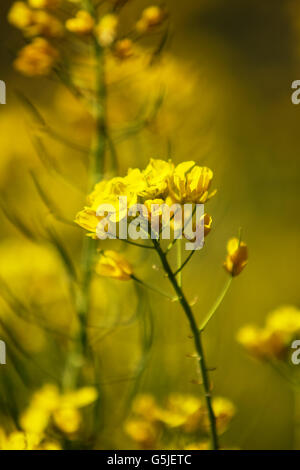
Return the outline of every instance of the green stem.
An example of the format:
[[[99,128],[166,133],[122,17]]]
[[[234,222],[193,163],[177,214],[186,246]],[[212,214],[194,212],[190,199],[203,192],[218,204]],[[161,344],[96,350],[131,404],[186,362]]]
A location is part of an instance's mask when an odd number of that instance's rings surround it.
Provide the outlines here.
[[[218,309],[226,295],[231,285],[233,278],[231,275],[230,277],[226,283],[221,293],[203,321],[200,327],[200,331],[203,331],[206,327],[207,325]]]
[[[177,300],[177,299],[161,290],[143,281],[136,277],[137,276],[132,275],[131,278],[136,282],[146,288],[169,299],[169,300],[173,301]]]
[[[210,429],[212,448],[217,451],[219,447],[216,424],[216,420],[212,405],[212,398],[210,388],[210,383],[201,337],[201,333],[199,330],[191,308],[186,298],[173,273],[166,256],[157,240],[152,240],[164,269],[178,297],[178,299],[188,319],[193,336],[196,350],[198,357],[198,362],[201,372],[208,416],[210,425]]]

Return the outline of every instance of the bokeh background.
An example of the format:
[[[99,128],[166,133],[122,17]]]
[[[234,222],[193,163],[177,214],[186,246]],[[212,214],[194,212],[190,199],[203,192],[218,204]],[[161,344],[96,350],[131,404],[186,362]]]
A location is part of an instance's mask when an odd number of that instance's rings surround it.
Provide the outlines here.
[[[293,447],[294,421],[293,394],[281,378],[266,366],[248,357],[236,341],[236,334],[240,326],[250,322],[262,325],[267,314],[281,304],[300,304],[298,268],[300,262],[299,249],[299,132],[300,108],[291,103],[291,82],[300,78],[300,9],[296,2],[276,0],[189,0],[178,2],[167,2],[172,18],[172,39],[169,43],[165,77],[167,83],[166,116],[161,117],[160,128],[143,133],[137,141],[118,146],[121,174],[130,166],[143,168],[151,157],[165,158],[168,151],[176,162],[193,159],[214,169],[214,184],[219,191],[208,207],[214,219],[214,228],[203,251],[195,256],[183,276],[185,289],[190,298],[197,298],[195,311],[199,319],[203,317],[222,288],[227,276],[222,267],[227,240],[243,227],[243,238],[249,246],[249,266],[234,283],[222,306],[209,326],[205,340],[209,365],[217,369],[212,374],[215,393],[229,398],[236,405],[237,415],[223,439],[224,445],[248,449],[288,449]],[[0,79],[6,80],[8,91],[7,105],[0,108],[1,157],[0,162],[2,203],[8,212],[20,214],[40,231],[52,216],[41,202],[29,171],[39,172],[39,162],[31,142],[31,124],[15,94],[20,89],[39,107],[52,125],[70,136],[78,136],[81,145],[88,145],[90,134],[87,121],[79,111],[77,116],[71,99],[58,89],[54,81],[22,78],[13,71],[11,63],[20,44],[21,35],[6,23],[6,13],[12,2],[1,0]],[[95,294],[95,303],[99,302],[101,313],[100,337],[97,341],[100,380],[103,392],[102,423],[102,440],[104,448],[113,434],[119,448],[130,445],[123,434],[121,417],[126,414],[126,394],[133,386],[132,376],[144,345],[135,325],[119,326],[131,316],[135,294],[133,286],[120,286],[111,281],[102,281]],[[151,309],[154,326],[153,343],[147,357],[147,366],[138,383],[138,389],[162,397],[171,391],[198,393],[197,386],[191,383],[195,377],[194,362],[185,356],[193,351],[187,323],[179,308],[151,294]],[[24,368],[31,378],[21,386],[16,376],[10,373],[10,363],[0,368],[1,381],[22,408],[25,396],[44,380],[44,372],[34,367],[36,351],[29,349]],[[67,177],[83,190],[82,180],[85,164],[79,151],[67,149],[46,136],[46,147]],[[63,182],[55,190],[52,196],[67,218],[72,220],[83,205],[84,194]],[[18,242],[14,248],[15,259],[7,259],[7,240],[20,236],[7,219],[1,215],[2,255],[0,259],[1,274],[15,263],[11,279],[17,279],[23,263],[18,258]],[[161,282],[162,272],[145,268],[145,259],[150,267],[158,261],[153,257],[144,258],[133,250],[132,254],[137,272],[153,282]],[[80,244],[81,231],[64,226],[57,229],[75,258]],[[50,374],[59,375],[60,356],[54,358],[48,348],[44,353],[43,366]],[[128,7],[128,19],[149,2],[139,0]],[[53,193],[53,184],[41,173],[40,180],[45,188]],[[146,73],[137,85],[141,93],[147,91]],[[130,90],[127,97],[121,96],[121,105],[130,108]],[[31,332],[24,327],[29,345]],[[116,116],[123,115],[117,108]]]

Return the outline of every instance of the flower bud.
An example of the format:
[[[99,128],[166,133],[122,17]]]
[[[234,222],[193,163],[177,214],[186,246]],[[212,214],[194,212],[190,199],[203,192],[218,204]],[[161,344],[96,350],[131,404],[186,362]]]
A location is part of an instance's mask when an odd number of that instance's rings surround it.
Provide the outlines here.
[[[240,242],[236,237],[228,241],[227,250],[228,254],[226,260],[224,264],[226,271],[234,277],[240,274],[243,270],[247,264],[248,260],[248,251],[247,246],[244,242]]]

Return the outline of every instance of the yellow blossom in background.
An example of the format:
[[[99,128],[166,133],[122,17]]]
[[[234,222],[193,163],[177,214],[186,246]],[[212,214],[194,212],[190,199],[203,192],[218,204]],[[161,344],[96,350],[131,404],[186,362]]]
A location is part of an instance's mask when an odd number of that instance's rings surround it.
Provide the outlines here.
[[[100,259],[96,265],[95,270],[98,275],[115,279],[123,281],[128,281],[132,279],[133,270],[129,262],[125,258],[125,257],[115,251],[107,250],[100,255]]]
[[[241,328],[237,335],[237,340],[250,354],[259,359],[264,360],[286,360],[288,352],[294,339],[298,339],[300,332],[300,310],[293,306],[282,306],[277,309],[268,315],[265,327],[260,328],[253,325],[247,325]]]
[[[32,11],[25,2],[16,2],[14,3],[9,11],[8,16],[8,21],[13,25],[18,28],[23,30],[24,29],[31,25],[33,20],[33,13]]]
[[[247,245],[243,242],[240,241],[236,238],[232,238],[227,245],[227,250],[228,254],[226,260],[224,264],[226,271],[234,277],[240,274],[246,266],[248,262],[248,252]]]
[[[48,75],[51,71],[59,55],[57,50],[53,47],[50,44],[46,39],[40,38],[36,38],[33,42],[29,44],[19,51],[18,56],[14,63],[15,68],[17,70],[25,75],[33,77],[34,76],[39,76]]]
[[[114,50],[115,54],[118,58],[122,60],[130,58],[133,54],[133,43],[131,39],[126,38],[116,42]]]
[[[28,0],[29,5],[33,8],[41,9],[44,8],[51,9],[55,9],[60,6],[61,2],[61,0]]]
[[[100,45],[103,47],[109,47],[112,45],[116,38],[119,21],[117,16],[113,14],[108,14],[101,18],[96,28],[96,35]]]
[[[213,400],[213,408],[215,415],[218,433],[221,434],[227,430],[229,424],[236,413],[236,409],[232,402],[222,397],[215,397]]]
[[[34,394],[29,406],[22,415],[20,421],[22,429],[27,432],[39,435],[45,431],[50,423],[51,416],[53,417],[55,424],[62,432],[71,433],[78,431],[81,421],[81,416],[78,409],[89,405],[93,403],[97,400],[97,391],[92,387],[86,387],[72,392],[68,392],[61,394],[55,385],[48,384]]]
[[[152,423],[145,420],[139,419],[134,419],[128,421],[125,425],[125,431],[131,439],[139,444],[145,449],[150,449],[154,447],[157,439],[157,429]]]
[[[150,6],[143,11],[141,19],[137,22],[136,28],[139,33],[145,33],[152,29],[154,27],[158,26],[162,23],[165,18],[165,11],[161,8],[158,6]]]
[[[73,33],[81,35],[85,35],[89,34],[93,31],[94,25],[94,20],[90,14],[86,11],[85,10],[81,10],[77,12],[75,17],[71,18],[66,21],[66,29]]]

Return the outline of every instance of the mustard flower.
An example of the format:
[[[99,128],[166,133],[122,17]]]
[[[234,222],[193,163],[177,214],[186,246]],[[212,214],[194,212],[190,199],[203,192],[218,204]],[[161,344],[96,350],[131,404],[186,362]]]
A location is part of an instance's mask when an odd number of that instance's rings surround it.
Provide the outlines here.
[[[234,277],[240,274],[246,266],[248,262],[248,251],[247,246],[244,242],[240,242],[237,238],[232,238],[227,245],[227,250],[228,254],[226,260],[224,264],[226,271]]]
[[[71,18],[66,21],[66,29],[73,33],[80,35],[87,35],[92,33],[94,26],[94,20],[90,14],[87,11],[83,10],[79,10],[81,11],[78,11],[75,17]]]
[[[32,24],[33,18],[33,13],[32,11],[25,2],[24,2],[19,1],[14,3],[9,11],[8,16],[8,20],[11,24],[17,28],[22,30],[26,28]]]
[[[247,325],[240,329],[237,335],[238,342],[253,356],[262,360],[286,360],[292,341],[298,337],[300,333],[300,310],[293,306],[282,306],[269,314],[264,328],[260,328],[253,325]]]
[[[22,49],[20,50],[17,58],[14,63],[15,68],[17,70],[25,75],[32,76],[39,76],[48,75],[51,71],[54,65],[58,58],[59,54],[57,50],[51,46],[51,45],[46,39],[40,38],[35,38],[33,42],[27,45]]]
[[[123,281],[127,281],[132,279],[133,270],[131,266],[127,260],[120,254],[114,251],[108,250],[102,253],[98,262],[95,268],[96,273],[101,276],[107,277]]]
[[[153,28],[160,25],[164,20],[166,15],[164,10],[158,6],[150,6],[143,11],[141,19],[137,22],[136,28],[138,32],[142,33],[146,33],[147,32]]]
[[[119,20],[117,16],[113,14],[108,14],[101,18],[96,28],[96,35],[98,39],[99,43],[102,47],[110,47],[116,39]]]
[[[183,203],[205,203],[217,193],[215,191],[209,194],[209,190],[213,177],[213,171],[206,167],[201,167],[192,161],[179,164],[175,169],[170,180],[170,195],[175,202]]]
[[[42,8],[49,9],[55,9],[59,7],[61,3],[61,0],[28,0],[30,7],[38,9],[44,9]]]
[[[131,439],[139,444],[146,449],[150,449],[154,447],[157,440],[158,434],[157,429],[152,423],[142,419],[130,419],[125,424],[125,431]]]
[[[25,432],[40,435],[44,433],[48,426],[52,417],[55,424],[62,432],[69,433],[73,433],[78,430],[81,422],[81,417],[78,410],[79,409],[95,402],[97,398],[97,392],[95,388],[91,387],[85,387],[78,390],[68,392],[61,394],[55,385],[47,384],[34,394],[29,406],[24,412],[21,417],[20,423],[22,428]]]
[[[115,55],[120,59],[123,60],[130,58],[133,54],[133,43],[131,39],[126,38],[116,42],[114,50]]]

